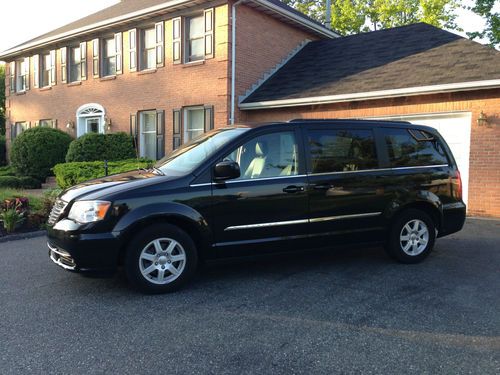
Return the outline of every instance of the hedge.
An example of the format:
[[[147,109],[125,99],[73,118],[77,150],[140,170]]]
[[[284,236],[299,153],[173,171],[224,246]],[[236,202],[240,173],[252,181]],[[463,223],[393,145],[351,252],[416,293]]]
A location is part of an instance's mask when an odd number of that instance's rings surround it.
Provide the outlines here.
[[[16,137],[12,143],[10,154],[11,164],[17,175],[34,177],[40,180],[45,180],[45,178],[51,174],[51,169],[58,163],[64,162],[68,147],[72,139],[70,135],[60,130],[46,127],[37,127],[26,130]]]
[[[14,169],[10,166],[3,166],[1,167],[0,168],[0,176],[14,176],[16,175]]]
[[[53,169],[57,183],[60,188],[64,189],[85,181],[106,176],[105,175],[104,161],[95,161],[91,162],[80,162],[64,163],[56,165]],[[110,175],[148,167],[152,165],[153,161],[146,159],[130,159],[126,160],[108,162],[108,174]]]
[[[31,177],[27,177],[5,176],[0,176],[0,188],[28,189],[36,189],[41,188],[41,183],[38,179]]]
[[[90,133],[86,134],[71,142],[65,158],[66,162],[75,162],[102,161],[106,160],[111,161],[118,161],[136,157],[132,136],[122,132],[105,134]]]

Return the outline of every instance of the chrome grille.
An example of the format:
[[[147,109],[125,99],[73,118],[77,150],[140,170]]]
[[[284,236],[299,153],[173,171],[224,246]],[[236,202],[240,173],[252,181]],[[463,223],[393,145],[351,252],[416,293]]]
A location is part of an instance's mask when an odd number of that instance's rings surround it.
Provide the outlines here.
[[[50,225],[54,225],[57,221],[62,213],[66,207],[67,203],[62,200],[58,198],[55,202],[50,213],[47,224],[48,223]]]

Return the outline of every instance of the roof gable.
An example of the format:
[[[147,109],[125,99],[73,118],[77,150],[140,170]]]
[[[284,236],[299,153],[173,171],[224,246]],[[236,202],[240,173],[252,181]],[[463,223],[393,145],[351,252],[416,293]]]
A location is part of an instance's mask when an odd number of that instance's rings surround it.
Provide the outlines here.
[[[241,103],[250,103],[366,92],[477,81],[500,79],[500,52],[467,39],[424,23],[360,34],[336,39],[311,42],[246,98]]]

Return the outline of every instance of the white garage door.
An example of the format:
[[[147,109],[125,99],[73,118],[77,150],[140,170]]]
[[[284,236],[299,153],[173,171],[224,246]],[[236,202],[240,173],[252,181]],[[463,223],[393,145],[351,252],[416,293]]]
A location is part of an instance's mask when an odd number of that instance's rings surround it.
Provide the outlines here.
[[[437,129],[444,138],[451,149],[461,174],[463,186],[463,200],[467,204],[468,192],[469,170],[470,136],[471,134],[471,112],[456,112],[454,113],[433,114],[425,115],[397,116],[385,117],[382,119],[410,121],[415,124],[426,125]]]

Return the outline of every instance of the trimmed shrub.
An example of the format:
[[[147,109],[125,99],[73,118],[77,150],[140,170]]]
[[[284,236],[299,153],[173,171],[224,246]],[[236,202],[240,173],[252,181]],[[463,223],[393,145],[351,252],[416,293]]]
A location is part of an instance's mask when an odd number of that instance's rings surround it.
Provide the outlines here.
[[[133,137],[123,132],[103,134],[91,133],[86,134],[71,142],[66,157],[66,162],[105,161],[103,160],[114,161],[123,160],[133,158],[136,156],[135,150],[133,144]]]
[[[70,143],[72,139],[70,135],[60,130],[46,127],[36,127],[38,128],[27,129],[14,139],[10,152],[11,164],[17,175],[34,177],[40,180],[44,180],[47,176],[51,175],[51,170],[55,165],[64,161]]]
[[[2,166],[4,167],[0,167],[0,176],[15,176],[15,172],[13,168],[10,166]]]
[[[104,161],[93,161],[91,162],[77,162],[58,164],[53,169],[58,186],[63,189],[70,187],[85,181],[106,176],[105,175]],[[108,162],[108,175],[115,174],[137,169],[150,167],[153,163],[153,161],[146,159],[129,159],[127,160]]]
[[[4,135],[0,135],[0,165],[5,165],[6,163],[6,138]]]
[[[31,177],[27,176],[23,177],[9,176],[0,176],[0,188],[28,189],[36,189],[41,188],[41,183],[38,179]]]

